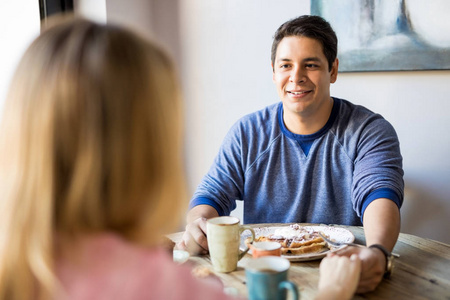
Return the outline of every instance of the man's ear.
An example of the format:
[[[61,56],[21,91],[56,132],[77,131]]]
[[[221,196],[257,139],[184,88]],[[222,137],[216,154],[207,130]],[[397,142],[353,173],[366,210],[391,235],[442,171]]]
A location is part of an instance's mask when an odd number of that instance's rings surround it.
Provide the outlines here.
[[[339,62],[338,58],[336,58],[332,65],[332,67],[330,73],[330,83],[335,83],[337,79],[338,71]]]
[[[275,76],[273,62],[270,63],[270,64],[272,71],[273,77],[272,75],[272,80],[275,81],[275,77],[274,79]]]

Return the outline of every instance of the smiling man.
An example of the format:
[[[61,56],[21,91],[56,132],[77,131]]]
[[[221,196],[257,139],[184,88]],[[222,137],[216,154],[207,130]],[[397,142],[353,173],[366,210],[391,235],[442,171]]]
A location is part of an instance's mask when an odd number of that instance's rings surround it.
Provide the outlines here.
[[[329,23],[317,16],[302,16],[284,23],[275,34],[272,48],[271,61],[274,83],[281,101],[242,118],[229,131],[211,168],[198,187],[191,201],[183,241],[177,246],[193,253],[206,253],[208,249],[206,235],[206,219],[221,215],[228,215],[236,206],[235,199],[244,199],[244,223],[283,223],[300,222],[351,225],[364,225],[367,248],[349,248],[342,255],[358,254],[363,262],[358,292],[372,291],[390,270],[390,253],[396,242],[400,228],[400,216],[399,209],[402,203],[404,190],[402,163],[398,139],[395,130],[383,117],[363,107],[330,95],[330,85],[337,80],[339,62],[337,58],[337,38]]]
[[[278,93],[283,105],[283,119],[287,129],[293,133],[304,135],[315,133],[323,127],[329,118],[333,105],[333,100],[330,96],[330,83],[335,83],[337,76],[338,60],[333,61],[329,66],[327,59],[323,53],[321,43],[314,39],[301,36],[289,36],[282,39],[278,45],[275,59],[272,63],[273,73],[273,80],[276,86]]]

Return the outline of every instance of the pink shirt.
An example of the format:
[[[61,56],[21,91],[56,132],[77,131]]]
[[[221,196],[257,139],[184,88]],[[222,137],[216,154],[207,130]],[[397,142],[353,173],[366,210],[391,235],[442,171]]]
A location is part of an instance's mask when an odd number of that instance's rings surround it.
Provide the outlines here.
[[[162,249],[149,249],[132,244],[114,234],[104,234],[93,237],[85,238],[71,249],[71,254],[58,254],[56,271],[65,291],[58,294],[56,299],[98,300],[129,299],[148,299],[169,300],[196,299],[194,300],[209,299],[219,300],[232,298],[224,294],[221,287],[204,280],[200,280],[192,276],[190,267],[183,265],[177,265],[173,263],[171,255]]]

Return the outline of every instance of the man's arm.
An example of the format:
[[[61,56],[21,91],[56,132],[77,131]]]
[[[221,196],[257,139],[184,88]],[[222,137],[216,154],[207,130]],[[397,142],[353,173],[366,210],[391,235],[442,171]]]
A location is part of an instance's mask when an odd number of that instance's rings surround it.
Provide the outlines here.
[[[206,233],[206,221],[207,219],[219,216],[218,212],[211,206],[207,205],[199,205],[194,207],[188,212],[187,217],[187,222],[186,229],[183,235],[182,240],[175,246],[179,249],[185,250],[193,254],[206,254],[208,251],[208,247]]]
[[[366,209],[363,218],[364,230],[366,238],[366,244],[368,247],[375,244],[379,244],[386,248],[388,251],[392,251],[398,238],[400,230],[400,214],[399,209],[393,201],[385,198],[379,198],[370,203]],[[375,289],[382,280],[386,269],[386,257],[380,249],[376,248],[368,248],[372,253],[363,254],[362,258],[363,262],[362,272],[358,288],[358,291],[370,291]]]
[[[381,198],[370,203],[364,212],[363,221],[366,240],[366,245],[369,246],[375,244],[381,244],[391,252],[398,238],[400,230],[400,213],[398,207],[392,200]]]
[[[198,205],[189,210],[189,211],[187,215],[187,224],[191,223],[200,218],[205,218],[207,219],[219,216],[218,212],[212,206],[208,205]]]
[[[366,209],[363,216],[364,230],[366,238],[366,245],[380,244],[390,251],[392,250],[397,240],[400,230],[400,215],[398,206],[392,200],[384,198],[380,198],[371,202]],[[378,248],[368,248],[348,247],[338,253],[341,255],[350,256],[356,252],[359,256],[362,263],[360,281],[357,289],[357,293],[363,293],[373,291],[378,285],[382,281],[386,266],[386,259],[383,253]]]

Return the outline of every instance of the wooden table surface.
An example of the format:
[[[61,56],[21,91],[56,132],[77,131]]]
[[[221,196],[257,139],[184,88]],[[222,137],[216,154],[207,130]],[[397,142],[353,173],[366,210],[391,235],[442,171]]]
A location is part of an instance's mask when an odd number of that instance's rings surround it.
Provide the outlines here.
[[[450,245],[412,235],[401,233],[393,251],[401,256],[395,259],[394,273],[390,279],[384,279],[374,292],[359,295],[355,295],[354,299],[445,299],[450,300]],[[313,299],[316,293],[319,275],[319,268],[320,260],[301,262],[291,262],[289,273],[289,279],[298,285],[302,300]],[[230,273],[222,273],[214,272],[209,256],[191,256],[188,262],[195,266],[202,266],[207,268],[215,275],[220,278],[227,289],[235,292],[247,299],[247,289],[245,283],[245,268],[246,262],[253,257],[248,253],[238,264],[238,269]],[[348,229],[354,234],[356,243],[365,245],[364,228],[355,226],[337,226]],[[251,227],[285,226],[288,224],[251,224]],[[168,235],[175,243],[181,239],[182,232]]]

